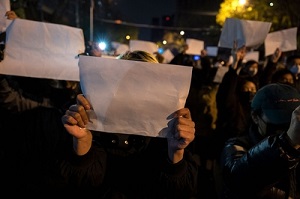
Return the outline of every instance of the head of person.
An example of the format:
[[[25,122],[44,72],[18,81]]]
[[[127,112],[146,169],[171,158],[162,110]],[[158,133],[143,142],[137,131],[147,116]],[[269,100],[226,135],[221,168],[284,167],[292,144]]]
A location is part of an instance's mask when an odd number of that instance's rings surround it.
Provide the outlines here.
[[[300,106],[300,93],[293,87],[289,85],[280,83],[271,83],[259,89],[253,99],[251,105],[252,112],[251,113],[252,119],[254,123],[257,127],[260,134],[264,137],[274,134],[283,132],[287,130],[289,126],[291,118],[292,113],[296,107]]]
[[[300,72],[300,55],[298,54],[294,54],[296,55],[291,55],[287,57],[286,63],[286,67],[295,75],[299,74]]]
[[[280,69],[276,71],[275,72],[272,76],[271,79],[271,83],[282,83],[294,86],[295,81],[295,77],[291,71],[285,68],[284,69]]]
[[[159,63],[155,56],[147,52],[139,50],[135,50],[137,51],[128,51],[123,54],[120,55],[116,58],[119,59],[130,60],[137,61],[150,62],[155,63]]]
[[[249,106],[251,103],[257,91],[257,86],[254,81],[250,78],[241,78],[238,83],[237,90],[239,98],[240,101],[242,105]]]
[[[258,72],[259,66],[258,62],[254,60],[250,60],[246,62],[244,66],[241,70],[240,74],[243,75],[247,75],[251,77],[255,76]]]

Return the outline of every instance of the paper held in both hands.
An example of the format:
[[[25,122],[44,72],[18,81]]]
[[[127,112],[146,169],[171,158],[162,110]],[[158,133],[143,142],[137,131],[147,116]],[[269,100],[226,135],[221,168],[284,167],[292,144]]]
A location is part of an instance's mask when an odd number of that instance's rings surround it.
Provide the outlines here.
[[[184,107],[188,93],[191,79],[192,67],[166,64],[159,64],[127,60],[110,59],[98,57],[80,56],[79,61],[80,80],[83,93],[93,106],[93,110],[89,112],[90,122],[87,126],[88,129],[92,130],[116,133],[135,134],[156,137],[166,137],[171,132],[173,125],[172,113],[179,109]]]

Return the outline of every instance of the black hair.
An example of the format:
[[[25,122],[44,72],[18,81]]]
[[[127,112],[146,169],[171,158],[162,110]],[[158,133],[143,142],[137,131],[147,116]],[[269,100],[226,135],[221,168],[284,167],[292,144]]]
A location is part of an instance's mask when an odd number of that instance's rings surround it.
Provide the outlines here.
[[[292,65],[295,59],[300,59],[300,54],[294,54],[289,56],[288,56],[286,60],[286,64],[287,66]]]
[[[247,68],[248,68],[254,64],[258,64],[258,62],[254,60],[250,60],[246,62],[244,67]]]
[[[295,83],[295,77],[291,71],[285,68],[277,70],[273,73],[273,74],[271,78],[271,83],[276,83],[280,82],[280,77],[281,79],[284,75],[288,74],[291,74],[293,78],[293,79]]]

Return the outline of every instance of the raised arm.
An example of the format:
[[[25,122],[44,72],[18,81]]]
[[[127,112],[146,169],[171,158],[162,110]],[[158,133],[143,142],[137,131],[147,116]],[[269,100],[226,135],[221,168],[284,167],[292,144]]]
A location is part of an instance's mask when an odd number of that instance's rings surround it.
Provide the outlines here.
[[[175,126],[174,130],[175,129],[172,137],[168,137],[168,150],[169,160],[173,163],[177,163],[183,159],[184,151],[187,146],[194,140],[195,136],[195,124],[192,120],[190,112],[188,108],[184,108],[177,111],[176,110],[175,116],[176,121],[174,124]]]
[[[89,120],[86,111],[91,109],[91,106],[87,99],[82,95],[80,94],[81,95],[77,95],[77,103],[76,105],[72,105],[62,118],[62,123],[63,121],[64,126],[70,135],[71,134],[73,137],[73,148],[77,155],[83,155],[87,153],[91,147],[92,145],[92,133],[87,129],[85,127]]]

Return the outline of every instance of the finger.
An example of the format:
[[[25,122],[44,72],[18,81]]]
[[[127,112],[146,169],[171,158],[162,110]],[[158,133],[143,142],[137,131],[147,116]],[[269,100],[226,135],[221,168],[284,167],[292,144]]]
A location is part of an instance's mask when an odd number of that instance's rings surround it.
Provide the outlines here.
[[[79,94],[78,96],[77,94],[77,103],[80,105],[85,106],[83,107],[87,110],[90,110],[91,108],[91,106],[89,102],[84,96],[83,94]]]
[[[188,108],[183,108],[181,109],[177,111],[176,110],[176,115],[177,117],[181,117],[186,118],[191,120],[192,118],[191,119],[191,114]]]
[[[187,126],[193,128],[195,128],[195,123],[191,120],[183,117],[179,117],[177,120],[177,125]]]
[[[77,112],[75,112],[67,110],[66,113],[67,117],[68,116],[70,117],[68,118],[71,123],[71,124],[76,125],[76,124],[81,127],[84,128],[85,128],[85,126],[87,123],[82,116],[82,115]],[[74,122],[72,121],[76,120],[76,122]],[[74,119],[71,119],[72,118]]]
[[[71,106],[70,106],[69,110],[66,111],[66,114],[68,114],[75,118],[77,120],[79,120],[83,122],[83,125],[85,125],[89,122],[89,118],[86,111],[84,107],[80,105],[73,105]]]
[[[180,136],[180,139],[184,140],[186,144],[188,144],[194,140],[195,136],[196,135],[188,131],[180,131],[179,138]]]
[[[183,118],[178,118],[178,121],[175,128],[176,128],[175,132],[174,137],[178,139],[182,137],[186,137],[187,134],[188,136],[188,134],[193,137],[195,133],[195,123],[193,121]]]
[[[76,119],[75,119],[71,116],[67,115],[63,115],[61,119],[63,124],[76,125],[78,124],[76,123],[78,123]]]
[[[180,130],[176,131],[175,136],[174,134],[174,138],[180,142],[182,143],[180,144],[188,144],[194,140],[195,136],[193,129],[187,129],[185,130]]]
[[[195,134],[194,122],[192,125],[188,125],[178,124],[176,128],[177,128],[177,132],[187,132],[191,134]]]

